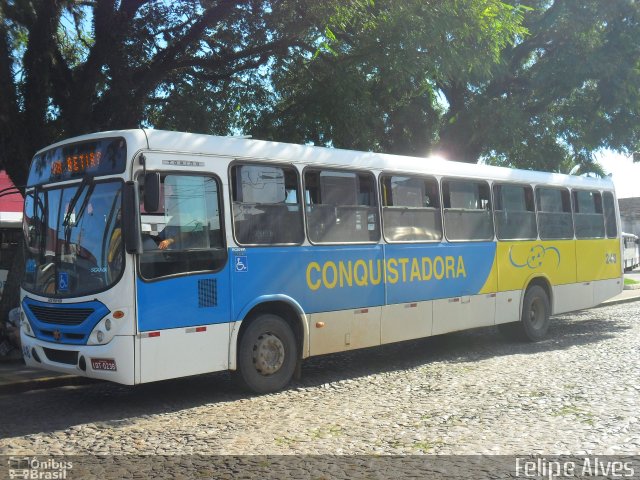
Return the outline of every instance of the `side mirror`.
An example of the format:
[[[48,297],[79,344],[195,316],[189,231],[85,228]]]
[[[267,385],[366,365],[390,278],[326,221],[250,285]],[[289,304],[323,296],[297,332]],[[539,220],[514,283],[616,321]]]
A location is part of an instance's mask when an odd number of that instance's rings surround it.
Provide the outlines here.
[[[157,172],[147,172],[144,177],[144,196],[143,200],[144,204],[144,210],[147,212],[153,212],[157,211],[160,205],[160,174]]]
[[[138,195],[138,186],[136,182],[129,181],[125,183],[123,199],[123,233],[126,251],[129,253],[141,253],[142,251],[140,224],[138,217],[139,200]]]

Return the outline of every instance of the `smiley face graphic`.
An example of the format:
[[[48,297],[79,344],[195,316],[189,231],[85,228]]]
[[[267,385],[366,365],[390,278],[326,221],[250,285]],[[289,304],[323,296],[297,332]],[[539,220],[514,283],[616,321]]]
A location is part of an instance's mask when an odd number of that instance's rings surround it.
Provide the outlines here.
[[[513,256],[513,245],[509,251],[509,259],[512,265],[517,268],[525,268],[534,269],[542,267],[545,260],[550,261],[555,260],[557,268],[560,264],[560,251],[555,247],[545,247],[539,244],[531,247],[526,256],[522,256],[520,261],[516,261]]]

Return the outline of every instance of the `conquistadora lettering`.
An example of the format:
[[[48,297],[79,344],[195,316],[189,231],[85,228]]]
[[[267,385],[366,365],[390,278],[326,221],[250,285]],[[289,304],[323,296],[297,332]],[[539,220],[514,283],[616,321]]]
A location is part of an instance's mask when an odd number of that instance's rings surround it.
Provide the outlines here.
[[[435,256],[437,257],[391,258],[384,260],[369,260],[327,261],[323,263],[311,262],[307,265],[306,272],[307,285],[310,290],[315,291],[323,287],[328,289],[357,286],[361,287],[378,285],[382,282],[389,284],[449,279],[466,278],[467,274],[464,261],[462,256]]]

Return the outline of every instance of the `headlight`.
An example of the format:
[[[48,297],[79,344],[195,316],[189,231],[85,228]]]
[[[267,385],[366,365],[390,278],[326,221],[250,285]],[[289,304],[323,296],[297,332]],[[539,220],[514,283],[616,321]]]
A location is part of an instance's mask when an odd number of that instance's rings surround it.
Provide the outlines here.
[[[125,320],[122,319],[126,316],[121,310],[117,310],[108,316],[102,319],[94,328],[91,333],[87,342],[88,345],[100,345],[109,343],[123,324]]]

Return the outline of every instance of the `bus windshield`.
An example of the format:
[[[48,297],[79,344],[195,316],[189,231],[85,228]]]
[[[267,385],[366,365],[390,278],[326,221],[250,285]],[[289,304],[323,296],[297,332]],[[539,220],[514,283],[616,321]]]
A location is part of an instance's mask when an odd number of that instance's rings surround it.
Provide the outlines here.
[[[75,184],[51,189],[37,188],[25,195],[24,226],[26,253],[23,288],[35,294],[57,297],[72,297],[93,294],[108,288],[118,281],[124,269],[124,254],[121,227],[121,208],[122,184],[121,180],[95,181],[88,178]]]

